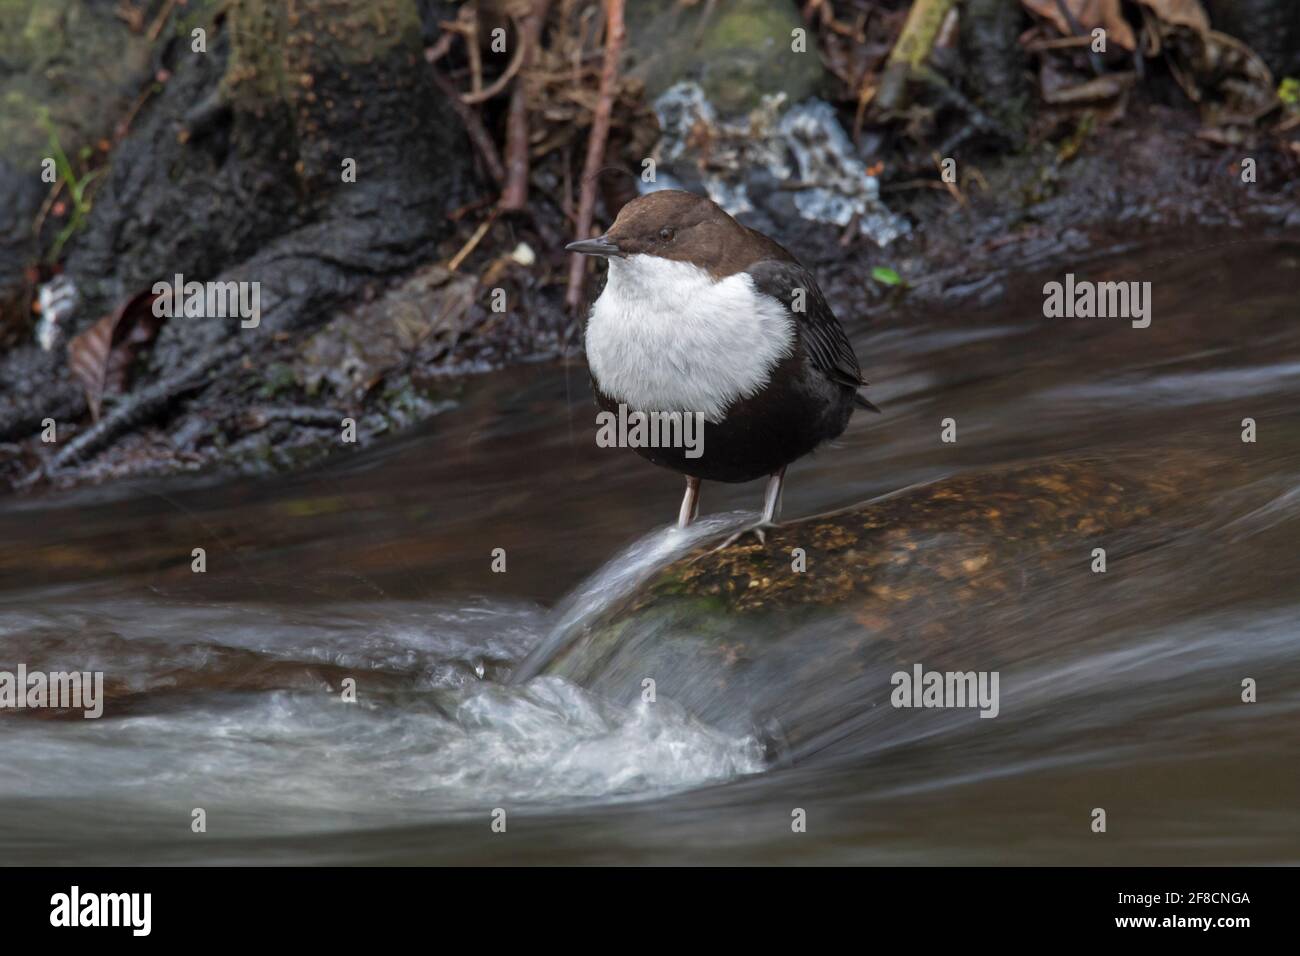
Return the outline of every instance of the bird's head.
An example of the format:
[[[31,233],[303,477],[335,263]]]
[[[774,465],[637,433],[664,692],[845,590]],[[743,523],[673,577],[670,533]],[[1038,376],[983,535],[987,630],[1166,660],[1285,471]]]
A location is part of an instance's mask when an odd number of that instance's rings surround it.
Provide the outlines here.
[[[720,278],[737,270],[729,267],[742,241],[751,234],[720,207],[706,197],[679,190],[660,190],[640,197],[626,204],[619,213],[612,227],[603,236],[573,242],[566,246],[567,251],[619,260],[630,261],[641,255],[692,263]]]

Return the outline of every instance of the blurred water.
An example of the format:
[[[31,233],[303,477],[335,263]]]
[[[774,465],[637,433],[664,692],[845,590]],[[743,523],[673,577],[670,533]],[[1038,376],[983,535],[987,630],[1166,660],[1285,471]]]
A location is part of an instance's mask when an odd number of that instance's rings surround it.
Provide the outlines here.
[[[1189,488],[1177,521],[1140,529],[1096,590],[1050,583],[1011,602],[957,610],[972,660],[1000,663],[1002,713],[987,721],[968,711],[894,711],[886,702],[899,648],[874,651],[853,672],[839,666],[847,622],[822,619],[781,634],[785,653],[826,660],[813,679],[792,674],[778,654],[752,662],[747,697],[705,699],[710,671],[663,675],[656,704],[620,701],[550,676],[511,686],[507,675],[545,642],[565,645],[599,609],[696,539],[672,531],[681,482],[629,453],[594,446],[595,411],[582,367],[524,367],[448,388],[460,406],[417,431],[302,474],[266,480],[178,479],[0,502],[0,668],[104,670],[110,701],[100,721],[43,712],[0,713],[0,862],[468,862],[1293,863],[1300,859],[1300,415],[1300,248],[1266,240],[1200,249],[1153,244],[1151,252],[1068,267],[1093,279],[1151,280],[1156,301],[1151,329],[1118,320],[1041,318],[1041,285],[1068,270],[1022,277],[993,313],[894,312],[870,325],[846,321],[884,416],[858,416],[838,444],[791,468],[785,515],[813,514],[970,469],[1000,469],[1045,456],[1135,454],[1158,470],[1177,455],[1232,460],[1238,469]],[[729,527],[761,497],[761,484],[704,487],[705,533]],[[826,733],[774,764],[771,715],[815,712]],[[958,443],[938,442],[941,418],[958,419]],[[1089,832],[1091,808],[1107,808],[1108,833]],[[1258,681],[1259,703],[1240,703],[1242,678]],[[190,572],[194,547],[207,548],[208,573]],[[1240,442],[1242,418],[1257,420],[1258,443]],[[807,811],[808,833],[791,834],[793,808]],[[190,832],[193,808],[207,811],[207,833]],[[508,811],[507,834],[490,829],[495,808]],[[506,549],[507,572],[492,571],[493,549]],[[357,703],[340,699],[345,679],[356,681]]]

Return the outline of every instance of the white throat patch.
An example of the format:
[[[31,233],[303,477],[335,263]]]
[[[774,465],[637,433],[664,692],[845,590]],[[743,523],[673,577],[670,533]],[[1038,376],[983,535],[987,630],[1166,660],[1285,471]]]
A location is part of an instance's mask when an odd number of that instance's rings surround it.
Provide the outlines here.
[[[696,265],[644,254],[623,258],[610,258],[608,282],[592,309],[585,340],[589,366],[603,393],[635,410],[703,412],[708,421],[718,423],[733,402],[754,395],[767,384],[776,365],[794,350],[795,326],[781,302],[758,291],[747,273],[742,272],[717,281]]]

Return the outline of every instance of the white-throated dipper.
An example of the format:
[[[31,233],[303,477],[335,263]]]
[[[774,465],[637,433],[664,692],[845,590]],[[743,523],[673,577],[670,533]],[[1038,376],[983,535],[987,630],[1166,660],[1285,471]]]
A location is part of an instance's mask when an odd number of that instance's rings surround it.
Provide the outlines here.
[[[697,515],[701,480],[744,482],[768,475],[762,519],[753,529],[759,538],[778,516],[786,466],[842,433],[856,407],[879,411],[858,392],[865,384],[853,348],[810,272],[776,241],[741,224],[707,198],[675,189],[646,194],[625,205],[605,235],[568,244],[567,251],[605,257],[609,263],[608,282],[592,308],[585,335],[586,352],[598,406],[608,411],[700,413],[704,422],[702,454],[690,458],[681,447],[637,447],[648,460],[686,475],[686,490],[679,515],[678,527],[689,525]]]

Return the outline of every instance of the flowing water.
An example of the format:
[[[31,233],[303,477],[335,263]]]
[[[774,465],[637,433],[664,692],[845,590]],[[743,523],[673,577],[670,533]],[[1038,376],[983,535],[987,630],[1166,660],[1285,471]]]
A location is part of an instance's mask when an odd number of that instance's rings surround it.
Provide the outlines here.
[[[598,448],[586,373],[579,365],[521,367],[448,386],[457,406],[417,430],[303,473],[272,478],[186,477],[0,501],[0,669],[104,671],[108,700],[101,719],[48,711],[0,712],[0,863],[410,863],[433,862],[1289,863],[1300,862],[1300,339],[1300,247],[1268,240],[1156,245],[1015,279],[995,310],[896,310],[869,323],[846,322],[885,415],[858,415],[838,444],[791,468],[786,518],[847,506],[946,476],[1068,456],[1130,454],[1157,470],[1188,459],[1232,463],[1189,485],[1177,522],[1148,529],[1139,546],[1112,557],[1104,592],[1084,586],[1035,589],[961,618],[973,660],[1003,660],[998,718],[948,711],[902,712],[889,707],[888,668],[849,676],[835,666],[833,626],[813,624],[786,639],[827,665],[812,684],[792,679],[773,659],[753,661],[746,697],[617,699],[550,674],[512,684],[519,663],[546,659],[579,628],[693,544],[724,533],[757,506],[762,484],[705,487],[702,525],[685,534],[668,528],[680,497],[680,481],[626,451]],[[1100,280],[1151,281],[1155,305],[1150,329],[1119,319],[1044,319],[1041,287],[1069,270]],[[768,714],[814,708],[834,731],[819,745],[775,757]],[[939,441],[941,419],[957,419],[957,443]],[[1255,419],[1259,440],[1242,443],[1242,418]],[[807,833],[791,832],[793,808],[806,811]],[[206,573],[192,572],[193,548],[206,549]],[[1097,807],[1107,810],[1107,832],[1089,828]],[[1257,702],[1241,701],[1244,679],[1257,683]],[[192,832],[195,808],[205,811],[206,833]],[[492,830],[495,809],[506,810],[506,833]]]

